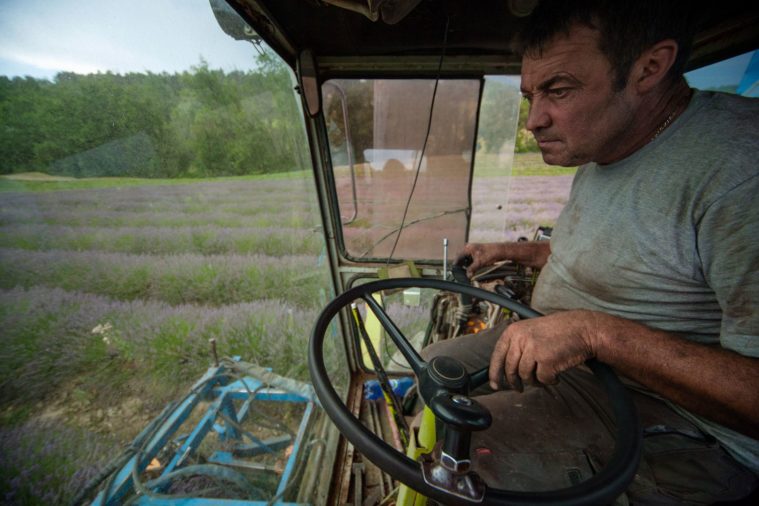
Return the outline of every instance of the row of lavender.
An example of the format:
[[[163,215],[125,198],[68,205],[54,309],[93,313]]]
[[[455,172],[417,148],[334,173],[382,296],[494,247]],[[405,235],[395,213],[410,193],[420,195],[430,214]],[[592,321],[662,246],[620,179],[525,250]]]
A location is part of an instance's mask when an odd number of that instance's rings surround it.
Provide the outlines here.
[[[258,301],[205,309],[194,305],[174,306],[158,301],[124,301],[56,288],[35,287],[0,291],[5,346],[0,349],[0,373],[4,379],[0,389],[2,399],[23,397],[25,403],[37,409],[51,399],[63,398],[67,409],[95,411],[100,402],[87,402],[87,397],[121,399],[145,387],[143,381],[135,384],[134,376],[152,374],[151,380],[173,385],[197,364],[209,364],[208,339],[215,338],[228,353],[252,357],[261,364],[291,364],[290,373],[300,378],[306,375],[302,354],[315,311],[276,301]],[[24,423],[3,423],[0,432],[0,504],[67,504],[124,447],[118,436],[108,434],[102,418],[97,419],[98,428],[91,424],[63,423],[56,415],[36,412]],[[157,413],[176,388],[153,387],[141,394],[147,397],[141,405],[145,416],[132,416],[117,422],[135,425],[130,429],[136,433]],[[121,438],[129,431],[119,430]],[[60,394],[62,387],[71,391]]]
[[[4,380],[0,387],[3,400],[22,397],[26,402],[47,398],[67,383],[74,374],[86,372],[88,378],[78,378],[78,384],[97,388],[100,396],[125,394],[123,384],[109,382],[109,376],[114,373],[111,363],[130,366],[131,374],[152,372],[156,379],[170,382],[185,375],[185,369],[209,363],[208,339],[216,339],[220,348],[230,355],[240,355],[263,364],[275,364],[292,376],[305,378],[306,365],[302,355],[317,310],[277,300],[261,300],[215,307],[203,307],[195,305],[171,305],[164,302],[143,300],[125,301],[90,294],[40,286],[31,288],[16,288],[0,292],[5,344],[0,350],[0,370]]]
[[[472,225],[469,236],[471,242],[489,242],[514,241],[522,237],[532,238],[538,226],[553,226],[568,198],[573,175],[558,175],[556,176],[523,176],[511,178],[506,187],[495,178],[482,178],[472,187],[472,197],[473,213],[471,221]]]
[[[155,300],[173,304],[223,305],[263,299],[284,300],[304,306],[312,306],[320,301],[318,290],[324,286],[324,277],[320,273],[316,255],[283,255],[278,257],[263,255],[202,255],[187,253],[160,255],[115,253],[101,251],[33,250],[0,248],[0,288],[45,286],[102,295],[121,300]]]
[[[274,257],[288,250],[291,254],[306,255],[318,254],[322,247],[322,238],[311,229],[273,226],[265,227],[234,227],[215,225],[179,226],[164,227],[151,225],[139,226],[97,226],[15,222],[0,227],[0,248],[34,250],[49,250],[98,251],[162,255],[193,251],[203,255],[245,255],[258,254]]]

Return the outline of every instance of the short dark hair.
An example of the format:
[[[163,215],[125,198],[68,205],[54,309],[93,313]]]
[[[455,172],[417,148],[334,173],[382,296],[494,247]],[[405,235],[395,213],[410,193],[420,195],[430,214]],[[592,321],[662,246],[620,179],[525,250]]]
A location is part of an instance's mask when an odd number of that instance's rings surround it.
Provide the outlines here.
[[[614,73],[613,87],[619,91],[625,86],[633,63],[648,48],[660,41],[673,38],[678,44],[678,55],[668,74],[669,79],[674,82],[682,76],[690,53],[695,23],[692,2],[675,0],[541,0],[527,20],[518,38],[518,51],[523,54],[540,56],[545,45],[558,35],[568,35],[573,24],[581,24],[600,31],[599,49],[608,57]]]

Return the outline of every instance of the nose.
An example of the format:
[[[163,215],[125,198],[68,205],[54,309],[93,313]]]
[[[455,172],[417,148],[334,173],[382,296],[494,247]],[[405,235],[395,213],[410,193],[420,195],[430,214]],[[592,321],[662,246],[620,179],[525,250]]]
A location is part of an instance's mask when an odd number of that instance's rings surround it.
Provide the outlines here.
[[[526,125],[526,129],[534,133],[536,130],[550,126],[551,120],[547,110],[544,105],[543,101],[536,95],[530,103],[530,105]]]

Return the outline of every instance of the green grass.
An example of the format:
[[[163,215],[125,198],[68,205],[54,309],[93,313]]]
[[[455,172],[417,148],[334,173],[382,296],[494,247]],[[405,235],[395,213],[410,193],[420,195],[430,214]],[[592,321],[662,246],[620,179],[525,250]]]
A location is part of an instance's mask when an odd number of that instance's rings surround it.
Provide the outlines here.
[[[0,249],[21,249],[33,251],[58,250],[79,251],[100,251],[118,253],[166,255],[171,254],[193,253],[207,255],[221,255],[226,254],[249,255],[257,254],[273,256],[294,255],[310,255],[317,258],[323,247],[323,239],[319,234],[294,228],[282,227],[276,230],[263,232],[258,227],[232,228],[206,226],[199,228],[186,227],[167,230],[160,228],[150,228],[146,231],[139,227],[69,227],[40,224],[0,226]]]
[[[40,192],[105,188],[117,188],[137,186],[154,186],[205,183],[212,181],[238,181],[242,182],[299,179],[310,176],[310,171],[294,171],[280,173],[212,178],[180,178],[176,179],[160,178],[124,178],[116,177],[94,178],[59,178],[52,176],[46,177],[42,174],[17,174],[0,176],[0,192],[16,192],[21,191]],[[563,167],[547,165],[542,160],[540,153],[515,153],[511,176],[536,176],[571,175],[575,173],[577,167]],[[488,153],[477,153],[477,173],[482,176],[496,176],[503,175],[503,168],[496,163],[497,155]]]
[[[161,178],[126,178],[116,177],[69,179],[62,179],[53,177],[47,178],[41,177],[35,173],[33,177],[26,178],[24,174],[4,175],[0,177],[0,192],[17,192],[22,191],[39,192],[104,188],[116,188],[136,186],[155,186],[206,183],[210,181],[264,181],[277,180],[300,179],[309,175],[311,171],[294,171],[270,174],[211,178],[179,178],[175,179]]]

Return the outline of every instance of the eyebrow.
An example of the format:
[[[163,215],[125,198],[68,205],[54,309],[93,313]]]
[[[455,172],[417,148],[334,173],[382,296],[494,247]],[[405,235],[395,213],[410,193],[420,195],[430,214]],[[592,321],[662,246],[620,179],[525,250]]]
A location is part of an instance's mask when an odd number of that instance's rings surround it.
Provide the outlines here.
[[[544,92],[549,89],[553,86],[558,83],[564,83],[568,84],[577,85],[581,84],[581,82],[572,76],[568,74],[558,74],[544,81],[537,86],[537,89]],[[520,87],[521,94],[529,94],[530,92],[524,88]]]

